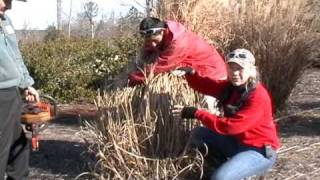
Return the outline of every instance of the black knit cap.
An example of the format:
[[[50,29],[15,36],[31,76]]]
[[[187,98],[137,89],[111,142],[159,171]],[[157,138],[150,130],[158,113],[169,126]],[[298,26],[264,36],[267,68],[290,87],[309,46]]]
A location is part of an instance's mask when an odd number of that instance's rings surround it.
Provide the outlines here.
[[[146,18],[145,18],[141,21],[140,26],[140,30],[147,30],[153,28],[166,28],[166,26],[165,22],[160,20],[160,19],[152,17],[148,17]]]

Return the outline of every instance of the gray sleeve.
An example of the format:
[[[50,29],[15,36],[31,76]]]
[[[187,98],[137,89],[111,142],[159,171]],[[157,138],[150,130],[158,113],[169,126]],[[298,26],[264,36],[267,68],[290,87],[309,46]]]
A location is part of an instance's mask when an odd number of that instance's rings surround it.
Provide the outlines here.
[[[14,45],[12,46],[13,50],[14,51],[16,55],[15,62],[19,71],[21,75],[20,78],[20,82],[18,86],[21,88],[25,88],[33,85],[34,84],[34,80],[33,79],[30,75],[25,64],[18,46],[18,44],[15,34],[12,40],[11,38],[11,41],[13,41]],[[12,23],[9,17],[6,16],[11,26],[13,27]]]
[[[21,80],[19,86],[19,87],[24,88],[31,86],[34,84],[34,80],[33,79],[30,75],[23,61],[22,57],[17,59],[17,63],[19,67],[20,72],[22,72]],[[21,54],[20,55],[21,57]]]

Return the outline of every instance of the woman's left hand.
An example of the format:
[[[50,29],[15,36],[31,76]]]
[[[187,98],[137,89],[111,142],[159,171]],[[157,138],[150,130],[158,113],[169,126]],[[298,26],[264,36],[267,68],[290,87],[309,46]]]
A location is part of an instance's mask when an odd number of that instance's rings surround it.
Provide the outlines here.
[[[174,118],[189,118],[187,119],[195,118],[195,114],[197,110],[197,108],[195,107],[186,107],[179,105],[175,105],[172,112],[173,112]]]

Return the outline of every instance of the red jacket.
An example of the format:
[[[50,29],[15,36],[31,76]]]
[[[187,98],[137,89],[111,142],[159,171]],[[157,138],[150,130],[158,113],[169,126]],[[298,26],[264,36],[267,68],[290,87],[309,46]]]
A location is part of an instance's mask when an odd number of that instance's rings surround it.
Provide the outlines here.
[[[275,149],[279,149],[280,144],[275,124],[273,120],[272,104],[270,95],[264,86],[260,83],[258,83],[255,90],[250,92],[248,98],[240,108],[240,109],[233,117],[219,117],[204,110],[198,109],[195,114],[195,117],[201,121],[208,128],[220,134],[234,136],[241,143],[245,145],[261,148],[266,144],[270,144]],[[202,79],[201,84],[201,89],[204,93],[218,98],[221,97],[222,93],[229,84],[229,81],[213,81],[209,79]],[[232,104],[238,101],[240,97],[239,91],[233,90],[228,100],[223,104]]]
[[[177,68],[186,66],[191,67],[197,71],[202,78],[208,78],[214,80],[226,78],[227,76],[226,66],[224,61],[217,51],[204,40],[192,32],[188,31],[182,24],[175,22],[171,21],[167,21],[168,29],[172,33],[173,37],[166,37],[165,42],[168,42],[168,46],[162,51],[160,51],[159,56],[153,65],[153,72],[155,75],[160,73],[167,72],[171,71]],[[138,71],[129,74],[129,85],[133,86],[144,82],[145,78],[142,72]],[[196,77],[191,80],[190,78],[186,77],[187,80],[190,86],[196,90],[198,90],[200,85],[196,79]],[[150,67],[147,71],[150,71]]]

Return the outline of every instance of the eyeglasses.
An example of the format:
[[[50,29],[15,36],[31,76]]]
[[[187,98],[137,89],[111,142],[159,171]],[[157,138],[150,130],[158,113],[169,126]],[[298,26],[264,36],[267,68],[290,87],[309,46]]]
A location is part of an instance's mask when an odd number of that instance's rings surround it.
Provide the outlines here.
[[[160,34],[162,30],[166,29],[164,28],[149,28],[151,29],[144,30],[140,30],[139,32],[141,36],[146,38],[156,35]]]
[[[229,59],[233,58],[237,58],[246,59],[247,58],[246,54],[238,53],[231,53],[227,55],[228,60]]]

